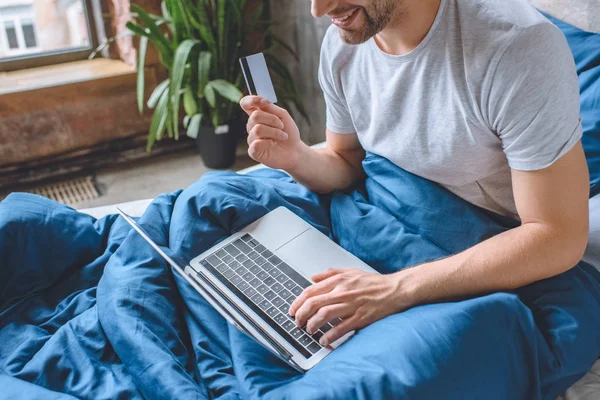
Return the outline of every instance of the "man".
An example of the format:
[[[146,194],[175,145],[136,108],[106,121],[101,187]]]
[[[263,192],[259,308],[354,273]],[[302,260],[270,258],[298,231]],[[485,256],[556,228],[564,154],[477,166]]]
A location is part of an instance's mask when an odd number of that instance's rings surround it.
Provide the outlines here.
[[[312,333],[325,323],[339,317],[344,321],[324,335],[321,342],[327,345],[348,332],[417,305],[514,289],[567,271],[580,261],[587,243],[589,178],[581,142],[578,81],[572,57],[562,33],[522,0],[312,0],[312,14],[316,17],[327,15],[334,21],[323,42],[319,75],[327,106],[327,149],[314,150],[301,142],[296,124],[286,111],[257,97],[245,97],[240,104],[250,116],[248,124],[249,156],[265,165],[284,170],[313,191],[323,193],[345,188],[363,177],[361,163],[366,151],[385,157],[407,171],[436,182],[471,203],[503,215],[521,219],[522,225],[481,243],[463,253],[384,276],[353,270],[329,270],[312,278],[317,283],[307,289],[289,308],[298,323]]]

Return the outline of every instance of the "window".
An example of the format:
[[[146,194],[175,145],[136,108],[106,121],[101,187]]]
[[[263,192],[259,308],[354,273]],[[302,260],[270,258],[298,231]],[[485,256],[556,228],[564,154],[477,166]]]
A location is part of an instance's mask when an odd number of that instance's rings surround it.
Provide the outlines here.
[[[99,11],[98,0],[0,0],[0,71],[5,71],[77,60],[87,58],[96,46],[98,42],[92,18],[93,11]]]

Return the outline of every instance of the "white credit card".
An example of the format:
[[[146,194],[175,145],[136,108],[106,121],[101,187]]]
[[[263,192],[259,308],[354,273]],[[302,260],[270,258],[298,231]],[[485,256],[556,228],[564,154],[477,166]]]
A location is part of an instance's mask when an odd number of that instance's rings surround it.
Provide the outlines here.
[[[240,58],[240,62],[245,80],[250,94],[259,96],[266,99],[272,103],[278,102],[263,52],[257,54]]]

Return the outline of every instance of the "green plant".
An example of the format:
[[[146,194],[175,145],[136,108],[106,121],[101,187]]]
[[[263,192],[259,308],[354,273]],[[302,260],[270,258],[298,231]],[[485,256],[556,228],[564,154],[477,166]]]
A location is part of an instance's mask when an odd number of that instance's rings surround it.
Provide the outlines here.
[[[150,151],[155,142],[161,139],[166,131],[168,137],[178,139],[180,132],[180,107],[185,109],[184,125],[188,136],[195,138],[201,125],[209,123],[216,127],[239,117],[241,112],[237,103],[242,95],[240,88],[244,81],[238,60],[243,51],[251,52],[263,51],[272,74],[280,100],[288,109],[292,103],[302,115],[307,118],[302,102],[288,68],[277,56],[281,50],[287,51],[297,58],[293,50],[273,34],[274,23],[264,18],[265,10],[262,2],[251,7],[246,0],[163,0],[162,5],[162,15],[152,15],[139,6],[132,3],[132,16],[136,19],[127,23],[128,30],[134,35],[140,37],[138,56],[138,85],[137,96],[139,111],[143,113],[145,91],[144,68],[148,44],[152,45],[158,53],[161,62],[169,72],[169,78],[158,85],[147,102],[147,106],[154,111],[146,147]]]

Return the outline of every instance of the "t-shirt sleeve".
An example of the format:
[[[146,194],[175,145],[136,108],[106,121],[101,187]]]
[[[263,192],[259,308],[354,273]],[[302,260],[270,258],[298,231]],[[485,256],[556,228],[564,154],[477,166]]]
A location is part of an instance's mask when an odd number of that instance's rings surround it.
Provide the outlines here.
[[[503,148],[511,168],[526,171],[543,169],[551,165],[571,149],[582,137],[579,90],[578,80],[574,60],[564,36],[560,30],[548,23],[543,23],[523,29],[518,33],[499,59],[490,84],[488,107],[489,124],[501,139]]]
[[[336,85],[335,73],[333,63],[330,58],[332,56],[333,48],[329,43],[332,32],[329,31],[324,40],[322,45],[318,77],[321,88],[323,92],[326,105],[326,128],[335,133],[344,134],[357,133],[352,121],[351,116],[345,101]]]

